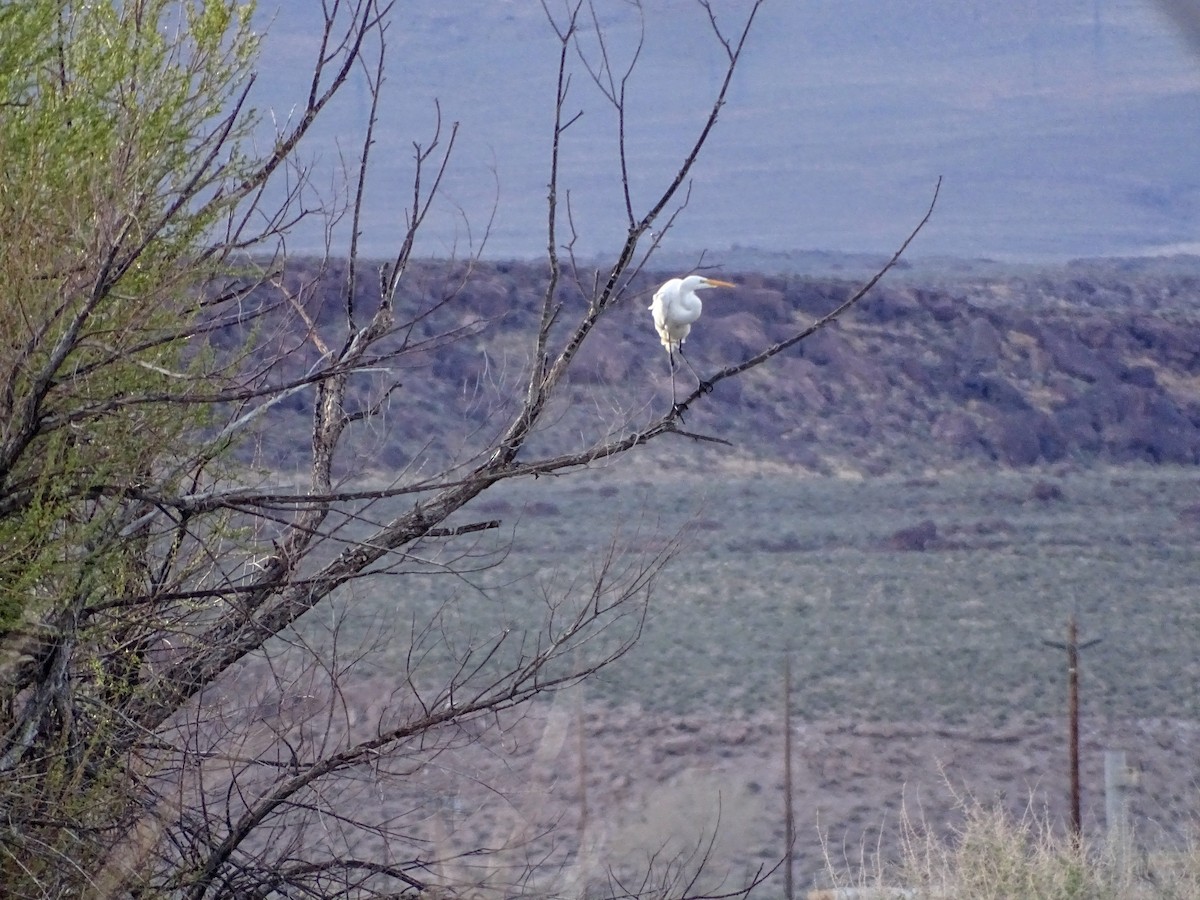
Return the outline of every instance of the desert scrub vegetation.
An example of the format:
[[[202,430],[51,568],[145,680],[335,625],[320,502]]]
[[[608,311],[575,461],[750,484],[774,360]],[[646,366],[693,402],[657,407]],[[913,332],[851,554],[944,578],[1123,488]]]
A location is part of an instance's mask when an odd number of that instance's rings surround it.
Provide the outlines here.
[[[1195,831],[1177,847],[1140,848],[1135,837],[1127,853],[1101,839],[1076,836],[1030,802],[1018,815],[999,801],[987,802],[974,796],[958,794],[960,822],[946,831],[918,816],[903,815],[899,823],[900,847],[899,857],[889,861],[871,857],[865,850],[855,862],[838,863],[828,842],[824,846],[832,883],[839,888],[873,889],[900,888],[903,896],[935,900],[1151,900],[1195,900],[1200,897],[1200,852]]]

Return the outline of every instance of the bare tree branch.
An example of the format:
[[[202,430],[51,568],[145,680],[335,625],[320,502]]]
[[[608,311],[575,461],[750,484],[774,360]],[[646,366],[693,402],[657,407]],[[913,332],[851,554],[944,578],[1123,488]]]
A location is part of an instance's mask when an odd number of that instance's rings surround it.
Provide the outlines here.
[[[709,392],[715,384],[755,367],[815,333],[837,319],[866,296],[885,274],[897,264],[911,243],[929,221],[936,205],[942,181],[940,176],[935,185],[930,204],[922,218],[891,257],[864,285],[837,307],[792,336],[769,347],[740,363],[722,368],[678,405],[678,410],[682,412],[703,394]]]

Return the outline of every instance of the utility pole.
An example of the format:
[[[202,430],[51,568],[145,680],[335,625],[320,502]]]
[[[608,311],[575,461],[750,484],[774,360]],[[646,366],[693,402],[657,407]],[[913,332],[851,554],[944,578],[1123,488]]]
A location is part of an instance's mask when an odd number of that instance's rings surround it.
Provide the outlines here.
[[[793,803],[791,692],[791,653],[790,643],[785,647],[784,666],[784,789],[786,853],[784,874],[785,878],[785,900],[794,900],[794,860],[795,826]]]
[[[1083,644],[1078,644],[1076,619],[1073,613],[1068,618],[1066,643],[1044,640],[1043,643],[1056,649],[1065,650],[1067,654],[1068,676],[1068,703],[1071,819],[1072,832],[1077,840],[1082,836],[1079,742],[1079,652],[1100,642],[1100,639],[1093,639]]]

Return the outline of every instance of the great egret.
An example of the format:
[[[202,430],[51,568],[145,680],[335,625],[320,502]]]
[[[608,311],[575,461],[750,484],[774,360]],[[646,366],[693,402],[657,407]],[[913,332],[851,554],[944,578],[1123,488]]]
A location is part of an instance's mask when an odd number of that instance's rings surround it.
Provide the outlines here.
[[[654,324],[663,346],[667,350],[671,369],[673,408],[677,406],[675,395],[675,356],[677,352],[697,378],[702,387],[704,382],[683,353],[682,346],[694,323],[700,318],[702,311],[702,302],[695,292],[702,289],[721,287],[730,288],[737,286],[729,282],[713,279],[698,275],[693,275],[683,278],[673,278],[664,283],[656,292],[649,308],[652,313]]]

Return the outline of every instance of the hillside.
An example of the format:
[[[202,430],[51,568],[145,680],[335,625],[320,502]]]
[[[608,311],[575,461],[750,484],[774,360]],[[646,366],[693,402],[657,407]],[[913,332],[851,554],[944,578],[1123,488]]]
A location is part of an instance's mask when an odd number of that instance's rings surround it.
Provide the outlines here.
[[[471,545],[472,558],[502,560],[462,579],[419,573],[354,594],[330,639],[374,648],[339,691],[356,729],[374,729],[413,650],[406,625],[448,615],[481,636],[540,621],[545,585],[570,583],[607,539],[654,548],[676,532],[685,536],[657,587],[635,648],[592,681],[506,728],[504,752],[474,742],[369,801],[383,810],[422,810],[414,833],[434,846],[477,847],[537,832],[555,840],[529,846],[546,869],[595,860],[639,863],[656,840],[694,841],[720,811],[719,868],[778,860],[782,843],[778,680],[783,652],[792,654],[799,877],[806,886],[824,879],[823,833],[837,863],[864,847],[894,853],[902,810],[923,811],[932,829],[947,834],[960,822],[953,792],[1064,815],[1064,656],[1044,646],[1076,614],[1089,640],[1082,696],[1085,826],[1091,836],[1103,833],[1103,750],[1126,748],[1141,772],[1133,816],[1148,845],[1176,847],[1196,806],[1196,605],[1191,601],[1197,510],[1194,469],[1200,449],[1198,392],[1200,259],[1089,261],[1044,270],[979,263],[914,264],[892,274],[840,323],[703,398],[687,415],[687,429],[729,441],[732,447],[668,435],[633,454],[632,464],[568,479],[528,479],[494,487],[471,510],[504,523]],[[396,305],[402,384],[356,434],[366,471],[429,470],[485,452],[519,392],[546,272],[533,264],[420,262],[411,266]],[[584,347],[541,446],[557,450],[644,426],[669,405],[666,363],[644,309],[662,274],[644,276]],[[740,360],[833,307],[860,283],[862,261],[778,260],[802,270],[779,274],[721,271],[742,288],[713,293],[687,347],[701,372]],[[322,274],[305,262],[285,278],[330,344],[346,316],[341,262]],[[307,452],[311,392],[299,391],[257,445],[262,462],[283,468]],[[305,329],[282,317],[259,321],[254,341],[263,361],[292,348],[271,378],[299,377],[316,361]],[[229,704],[275,703],[278,686],[265,667],[229,694]],[[349,412],[376,404],[395,373],[363,372]],[[360,325],[377,303],[373,274],[363,270],[353,304]],[[565,320],[586,301],[569,278],[559,289]],[[308,618],[304,646],[319,646],[328,617]],[[805,471],[886,475],[864,479],[788,477]],[[593,846],[572,841],[589,815]],[[694,465],[721,472],[722,478],[690,477]]]
[[[688,412],[687,429],[729,441],[733,449],[672,439],[651,449],[698,464],[748,460],[797,466],[816,472],[853,470],[871,474],[968,467],[1150,463],[1195,464],[1200,458],[1200,258],[1082,261],[1051,268],[1010,268],[981,264],[919,266],[892,274],[839,322],[739,378],[723,381]],[[359,446],[372,465],[388,468],[470,458],[503,424],[513,396],[519,395],[546,273],[532,263],[455,263],[426,261],[412,264],[397,305],[398,339],[407,342],[401,388],[360,430]],[[671,400],[666,361],[644,307],[663,274],[640,276],[622,307],[606,318],[583,347],[554,417],[571,425],[553,432],[579,442],[637,429],[663,413]],[[846,297],[862,282],[835,276],[722,271],[741,288],[707,293],[705,312],[688,343],[689,357],[702,373],[735,363],[802,328]],[[344,316],[342,263],[334,262],[319,277],[313,262],[300,262],[286,276],[329,339]],[[257,448],[261,462],[286,469],[296,453],[306,452],[311,391],[290,396],[284,421],[274,421]],[[300,346],[277,366],[273,378],[301,375],[316,358],[299,320],[279,320],[262,329],[257,349],[265,356]],[[373,404],[388,373],[365,373],[350,404]],[[370,311],[379,300],[370,271],[357,282],[355,309]],[[558,296],[567,311],[587,303],[576,283],[564,277]],[[590,284],[595,273],[582,272],[577,284]]]
[[[1200,67],[1153,4],[1134,0],[1083,0],[1018,6],[970,0],[905,0],[884,5],[866,0],[832,3],[766,3],[760,10],[720,120],[693,173],[688,214],[675,220],[663,248],[729,250],[731,242],[779,252],[812,247],[878,251],[893,246],[924,208],[939,174],[946,178],[936,217],[921,236],[920,252],[1060,261],[1087,253],[1134,254],[1153,248],[1195,246],[1200,207],[1194,148],[1200,143]],[[392,35],[397,67],[387,82],[374,137],[386,152],[374,153],[360,246],[373,255],[392,253],[398,198],[411,192],[410,144],[429,140],[437,101],[446,122],[461,123],[441,202],[421,236],[430,253],[463,246],[465,221],[476,238],[487,223],[489,254],[520,258],[538,254],[545,245],[547,162],[558,43],[541,3],[416,4],[406,10],[403,33]],[[593,4],[618,67],[645,40],[630,90],[625,129],[636,202],[669,183],[716,90],[724,56],[697,4],[688,0],[640,5],[610,0]],[[582,112],[563,142],[562,189],[570,190],[576,252],[598,253],[621,242],[627,227],[623,203],[613,203],[620,179],[612,108],[577,63],[568,106]],[[286,16],[268,2],[258,7],[266,42],[253,105],[283,115],[305,96],[322,5],[289,3]],[[360,100],[330,109],[311,145],[318,159],[335,162],[362,136],[364,110]],[[320,251],[327,237],[316,217],[298,222],[288,246]],[[750,4],[732,1],[713,4],[722,27],[733,30]],[[583,50],[596,50],[585,20]]]

